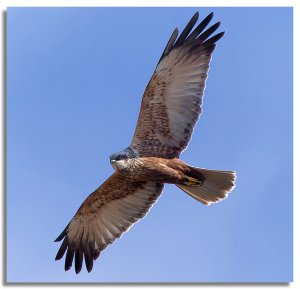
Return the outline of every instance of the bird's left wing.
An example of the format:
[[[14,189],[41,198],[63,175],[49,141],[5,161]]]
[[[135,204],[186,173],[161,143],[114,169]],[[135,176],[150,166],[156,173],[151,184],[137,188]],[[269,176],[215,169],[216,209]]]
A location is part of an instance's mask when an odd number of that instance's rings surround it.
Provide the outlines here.
[[[62,259],[66,251],[65,264],[65,271],[70,270],[75,256],[75,269],[76,273],[80,272],[82,267],[83,259],[85,259],[86,269],[90,272],[93,266],[93,260],[97,259],[102,251],[117,238],[118,238],[132,226],[136,222],[145,216],[160,195],[163,189],[163,184],[152,182],[131,182],[129,176],[124,176],[116,172],[101,186],[86,199],[68,225],[65,229],[55,241],[63,241],[59,250],[56,256],[56,260]]]
[[[213,16],[211,12],[199,25],[194,28],[198,18],[198,13],[196,13],[178,38],[178,29],[175,29],[169,40],[153,75],[144,93],[139,116],[134,136],[130,147],[140,156],[151,156],[169,158],[178,157],[182,151],[186,148],[190,139],[195,125],[201,112],[201,105],[210,62],[212,53],[216,45],[215,43],[223,36],[224,32],[219,33],[211,37],[220,25],[219,21],[207,29],[206,28]]]

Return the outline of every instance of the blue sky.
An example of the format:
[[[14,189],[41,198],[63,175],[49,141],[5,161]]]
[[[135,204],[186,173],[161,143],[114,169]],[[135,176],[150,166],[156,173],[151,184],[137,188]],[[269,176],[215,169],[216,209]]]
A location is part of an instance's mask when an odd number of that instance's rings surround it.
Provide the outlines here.
[[[9,8],[7,15],[7,281],[14,282],[287,282],[292,280],[292,16],[292,8],[205,8],[65,8],[57,9]],[[173,186],[167,185],[162,196],[147,217],[134,226],[102,254],[89,275],[85,270],[76,276],[73,269],[64,273],[63,262],[53,261],[60,244],[53,242],[72,217],[84,199],[113,172],[108,159],[109,155],[126,147],[130,142],[134,131],[143,92],[170,35],[177,26],[181,31],[197,9],[203,19],[210,11],[215,13],[214,21],[222,21],[220,31],[226,31],[214,54],[207,84],[202,115],[194,132],[191,143],[181,158],[191,165],[215,169],[236,170],[238,178],[237,186],[226,201],[207,207],[202,205]]]

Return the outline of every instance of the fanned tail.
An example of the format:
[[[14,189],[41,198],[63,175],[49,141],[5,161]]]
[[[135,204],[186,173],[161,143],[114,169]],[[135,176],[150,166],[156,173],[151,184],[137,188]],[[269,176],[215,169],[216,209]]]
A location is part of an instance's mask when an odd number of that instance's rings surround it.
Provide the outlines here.
[[[199,185],[187,185],[177,184],[178,187],[185,192],[197,200],[206,205],[210,205],[211,203],[215,203],[225,199],[235,186],[236,177],[236,173],[233,171],[224,171],[203,169],[201,168],[189,167],[196,175],[197,173],[204,178]]]

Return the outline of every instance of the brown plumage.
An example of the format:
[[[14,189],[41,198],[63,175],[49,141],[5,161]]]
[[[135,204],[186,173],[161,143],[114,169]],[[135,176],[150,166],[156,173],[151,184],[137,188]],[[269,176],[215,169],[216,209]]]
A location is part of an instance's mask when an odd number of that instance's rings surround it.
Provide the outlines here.
[[[217,202],[227,197],[228,193],[233,189],[235,181],[235,173],[231,171],[218,171],[192,167],[177,158],[188,145],[195,125],[201,112],[202,99],[212,53],[215,48],[215,43],[223,36],[224,32],[211,36],[218,28],[220,21],[205,30],[214,15],[210,13],[199,25],[194,28],[199,16],[197,11],[179,37],[177,27],[170,37],[152,77],[149,82],[144,93],[136,129],[131,145],[123,151],[110,156],[111,162],[116,172],[85,200],[65,229],[55,241],[63,241],[55,259],[61,259],[66,253],[65,262],[65,270],[69,270],[74,260],[76,273],[81,272],[83,260],[89,273],[92,269],[93,262],[108,245],[118,238],[136,222],[145,216],[162,192],[164,183],[174,184],[191,196],[205,205]]]

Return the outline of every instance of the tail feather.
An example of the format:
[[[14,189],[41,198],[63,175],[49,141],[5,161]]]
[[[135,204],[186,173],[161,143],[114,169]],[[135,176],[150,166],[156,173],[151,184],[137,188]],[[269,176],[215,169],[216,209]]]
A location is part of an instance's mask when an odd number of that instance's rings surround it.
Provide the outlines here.
[[[232,171],[223,171],[203,169],[201,168],[190,167],[191,169],[196,171],[204,176],[204,180],[202,185],[196,186],[192,186],[177,184],[178,187],[191,196],[202,203],[206,205],[210,205],[211,203],[215,203],[225,199],[235,186],[236,173]]]

